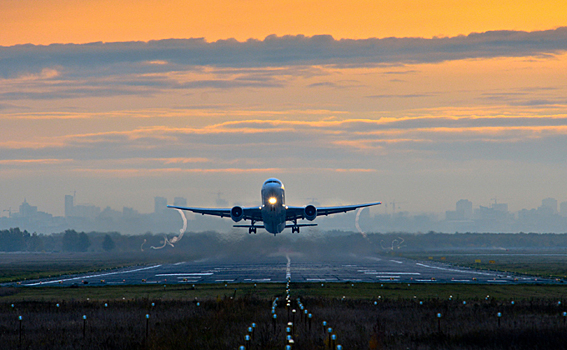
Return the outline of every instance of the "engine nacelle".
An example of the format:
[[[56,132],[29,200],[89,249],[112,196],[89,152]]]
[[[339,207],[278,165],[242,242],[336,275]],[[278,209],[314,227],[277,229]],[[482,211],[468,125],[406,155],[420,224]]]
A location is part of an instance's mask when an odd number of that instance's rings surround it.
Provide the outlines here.
[[[307,205],[304,209],[304,216],[307,220],[312,221],[316,218],[317,214],[317,210],[315,206],[311,205]]]
[[[243,209],[239,206],[234,206],[231,210],[231,217],[234,222],[238,222],[241,221],[244,215]]]

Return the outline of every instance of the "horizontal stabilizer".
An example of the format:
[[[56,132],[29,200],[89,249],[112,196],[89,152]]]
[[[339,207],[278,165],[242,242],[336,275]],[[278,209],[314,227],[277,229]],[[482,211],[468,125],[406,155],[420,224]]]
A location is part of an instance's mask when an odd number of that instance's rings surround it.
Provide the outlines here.
[[[313,226],[317,226],[319,224],[295,224],[297,225],[292,224],[288,224],[287,226],[286,224],[286,228],[301,227]]]

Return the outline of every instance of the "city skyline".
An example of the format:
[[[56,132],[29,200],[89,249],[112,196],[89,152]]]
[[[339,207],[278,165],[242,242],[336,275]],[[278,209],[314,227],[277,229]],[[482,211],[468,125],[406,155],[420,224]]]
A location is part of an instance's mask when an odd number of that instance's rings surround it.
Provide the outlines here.
[[[390,232],[404,232],[415,233],[432,231],[437,232],[485,232],[508,233],[530,232],[545,233],[566,233],[567,221],[567,201],[559,202],[554,198],[543,198],[538,208],[524,209],[514,212],[508,210],[508,204],[499,202],[495,197],[489,206],[477,205],[466,199],[461,199],[455,203],[455,210],[448,210],[443,213],[411,213],[402,209],[399,202],[390,202],[389,210],[386,202],[382,210],[373,210],[365,209],[358,213],[341,214],[333,217],[317,218],[318,227],[307,232],[329,231]],[[17,211],[8,212],[9,216],[0,217],[0,229],[16,228],[46,234],[61,232],[68,229],[91,232],[117,232],[129,235],[149,232],[176,233],[182,221],[177,212],[167,208],[168,199],[164,197],[153,197],[153,212],[143,213],[131,207],[123,207],[120,211],[107,206],[103,208],[90,204],[76,204],[74,195],[64,195],[65,216],[58,216],[39,210],[25,199]],[[223,232],[234,231],[232,220],[184,213],[188,223],[188,232],[215,231]],[[187,198],[175,197],[172,204],[182,206],[187,205]],[[226,207],[227,202],[217,193],[216,203]],[[309,204],[319,205],[314,197]]]
[[[472,211],[482,206],[486,207],[507,208],[503,211],[512,212],[517,212],[523,210],[537,209],[542,206],[552,208],[554,213],[564,213],[567,217],[567,196],[563,199],[557,199],[553,197],[547,197],[536,200],[530,204],[526,204],[517,209],[509,209],[508,203],[502,201],[502,198],[494,197],[480,203],[475,203],[463,197],[452,204],[447,204],[446,208],[439,211],[423,211],[413,212],[405,208],[406,201],[396,201],[396,199],[382,200],[382,206],[369,209],[377,214],[384,213],[395,213],[395,210],[417,214],[443,214],[451,210],[451,206],[455,207],[458,213],[460,202],[468,202],[471,206],[470,210]],[[70,216],[69,204],[77,210],[93,212],[93,217],[101,213],[101,208],[116,208],[104,203],[100,204],[93,204],[86,201],[76,202],[76,190],[73,195],[64,195],[63,205],[58,209],[51,208],[50,213],[55,216]],[[163,210],[167,209],[167,205],[187,206],[189,202],[186,197],[178,195],[170,199],[162,196],[156,196],[149,199],[140,207],[130,207],[123,205],[120,207],[132,209],[144,214],[154,213],[158,213],[158,199]],[[248,203],[244,204],[240,201],[222,197],[220,191],[211,195],[206,201],[207,205],[199,205],[195,203],[190,203],[191,206],[218,208],[231,207],[235,205],[242,205],[253,206],[260,203],[259,198],[257,203]],[[9,216],[9,211],[16,213],[15,209],[23,203],[27,203],[29,198],[24,198],[20,204],[11,206],[5,205],[0,213],[0,217],[5,217]],[[318,206],[326,206],[327,204],[322,203],[315,197],[306,198],[303,203],[294,203],[293,205],[300,205],[314,204]],[[39,208],[43,210],[47,212],[47,208]],[[33,197],[31,201],[33,204]]]

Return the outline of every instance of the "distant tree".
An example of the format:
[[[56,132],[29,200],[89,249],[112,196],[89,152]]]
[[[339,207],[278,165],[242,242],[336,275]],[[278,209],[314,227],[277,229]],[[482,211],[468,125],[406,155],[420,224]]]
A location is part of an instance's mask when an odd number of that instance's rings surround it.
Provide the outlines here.
[[[41,237],[35,233],[33,233],[29,238],[27,243],[28,249],[28,251],[41,251],[45,250],[45,246],[42,237]]]
[[[62,246],[64,251],[71,251],[86,252],[91,245],[90,240],[84,232],[78,233],[74,230],[66,230],[62,240]]]
[[[77,247],[78,251],[82,252],[86,252],[90,246],[91,244],[89,237],[83,232],[81,232],[78,238],[79,238]]]
[[[25,240],[30,234],[26,231],[22,231],[18,228],[11,228],[8,230],[4,230],[0,231],[0,251],[6,251],[10,252],[21,251],[25,250],[26,247]]]
[[[109,236],[111,235],[106,234],[103,241],[102,246],[103,250],[107,251],[108,252],[114,249],[115,248],[115,244],[114,240]]]
[[[78,233],[74,230],[66,230],[63,236],[62,241],[62,249],[65,251],[75,251],[76,249],[76,245],[78,241]]]

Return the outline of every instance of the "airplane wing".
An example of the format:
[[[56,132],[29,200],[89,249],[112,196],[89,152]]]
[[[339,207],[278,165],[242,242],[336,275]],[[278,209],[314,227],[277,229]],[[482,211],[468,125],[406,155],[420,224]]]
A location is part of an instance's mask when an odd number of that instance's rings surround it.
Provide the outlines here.
[[[355,205],[342,206],[326,207],[316,207],[317,211],[316,216],[325,216],[338,213],[344,213],[361,208],[377,205],[381,205],[381,202],[374,202],[372,203],[361,204]],[[304,214],[305,207],[296,207],[288,206],[287,211],[286,219],[289,220],[301,219],[305,219],[305,212]]]
[[[177,209],[189,211],[200,214],[205,215],[217,216],[221,217],[231,217],[231,208],[204,208],[186,207],[170,205],[167,205],[168,208],[172,208]],[[253,220],[257,222],[262,220],[261,211],[259,207],[248,207],[243,209],[243,220]]]

